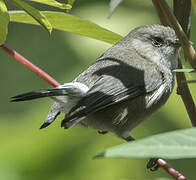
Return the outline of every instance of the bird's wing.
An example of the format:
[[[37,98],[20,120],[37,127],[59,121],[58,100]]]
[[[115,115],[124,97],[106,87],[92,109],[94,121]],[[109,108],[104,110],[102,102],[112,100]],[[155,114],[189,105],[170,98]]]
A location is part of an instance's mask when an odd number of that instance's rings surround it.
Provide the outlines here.
[[[83,119],[90,114],[107,107],[120,102],[124,101],[128,99],[132,99],[147,93],[149,93],[158,88],[157,86],[160,86],[160,83],[156,83],[157,79],[154,81],[151,79],[146,80],[150,82],[145,82],[144,77],[142,81],[141,79],[140,81],[138,77],[138,82],[136,81],[132,82],[130,77],[130,83],[123,84],[119,79],[112,77],[114,76],[103,75],[92,87],[88,92],[86,96],[81,99],[71,110],[66,116],[65,118],[62,122],[62,126],[66,128],[67,128],[71,127],[79,122]],[[160,74],[157,73],[159,78],[161,78]],[[144,84],[148,83],[148,87]]]

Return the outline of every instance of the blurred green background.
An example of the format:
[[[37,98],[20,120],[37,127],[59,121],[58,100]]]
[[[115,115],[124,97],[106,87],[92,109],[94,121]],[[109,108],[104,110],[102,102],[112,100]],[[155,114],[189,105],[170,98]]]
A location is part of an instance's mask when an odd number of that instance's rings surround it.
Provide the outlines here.
[[[0,75],[1,89],[0,100],[1,98],[0,113],[0,179],[5,180],[46,180],[63,180],[67,179],[74,180],[98,180],[102,179],[107,180],[160,180],[169,179],[168,175],[161,169],[155,173],[146,170],[145,166],[148,159],[109,159],[93,160],[92,157],[101,152],[107,148],[124,142],[116,137],[112,134],[100,135],[95,130],[78,127],[68,130],[60,128],[61,115],[51,126],[43,130],[38,130],[44,120],[53,102],[49,99],[42,99],[29,102],[13,103],[8,102],[10,97],[28,91],[40,89],[51,88],[48,84],[30,72],[2,51],[0,51],[1,67]],[[10,23],[7,41],[8,46],[19,52],[35,64],[43,69],[61,83],[68,82],[72,80],[87,67],[111,45],[102,42],[66,32],[54,31],[50,38],[43,28],[36,26],[13,23]],[[133,1],[124,1],[109,20],[107,19],[108,13],[108,1],[101,0],[97,1],[88,0],[88,1],[77,0],[71,13],[78,16],[92,21],[124,36],[131,30],[139,25],[159,23],[151,1],[145,1],[141,0]],[[186,128],[191,126],[183,104],[175,89],[172,96],[164,107],[143,123],[133,130],[131,134],[137,139],[155,134],[178,129]],[[184,174],[191,179],[196,179],[196,175],[195,171],[196,163],[196,159],[188,159],[184,160],[170,160],[169,163]],[[196,16],[193,14],[191,40],[196,43]],[[191,90],[195,98],[196,92],[196,84],[190,84]],[[189,74],[188,79],[196,78],[193,74]],[[48,9],[48,7],[37,5],[41,9]]]

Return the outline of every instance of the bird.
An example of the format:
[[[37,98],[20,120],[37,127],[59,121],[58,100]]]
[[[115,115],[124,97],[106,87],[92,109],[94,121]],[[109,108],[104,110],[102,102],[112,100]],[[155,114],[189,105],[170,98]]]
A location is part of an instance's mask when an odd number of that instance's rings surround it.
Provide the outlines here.
[[[174,79],[175,73],[172,71],[178,67],[178,57],[181,45],[173,29],[162,25],[154,24],[152,25],[145,25],[135,28],[122,39],[106,51],[91,65],[72,81],[51,89],[34,91],[29,92],[18,95],[11,98],[12,102],[31,100],[40,98],[49,97],[55,101],[49,113],[40,129],[45,128],[55,121],[55,120],[60,113],[65,113],[64,119],[61,122],[61,127],[68,129],[80,124],[85,127],[93,128],[101,134],[112,132],[120,138],[128,141],[135,140],[129,133],[135,127],[150,116],[162,106],[166,103],[174,88],[175,81]]]

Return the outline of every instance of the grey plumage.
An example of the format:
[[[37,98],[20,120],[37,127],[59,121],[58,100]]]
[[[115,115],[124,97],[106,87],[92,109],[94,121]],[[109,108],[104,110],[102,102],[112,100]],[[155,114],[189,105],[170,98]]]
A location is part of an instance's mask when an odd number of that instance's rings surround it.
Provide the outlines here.
[[[82,73],[71,83],[64,84],[60,87],[50,90],[27,93],[14,97],[13,101],[25,100],[42,97],[51,97],[56,101],[44,123],[41,128],[44,128],[54,121],[60,112],[65,113],[65,117],[61,124],[62,127],[69,128],[77,124],[96,129],[101,132],[105,132],[109,131],[114,133],[124,139],[130,139],[129,131],[160,107],[166,102],[174,87],[174,75],[172,71],[177,68],[177,63],[178,53],[180,45],[173,29],[159,25],[149,25],[137,28],[129,33],[128,35],[108,50],[100,57],[86,70]]]

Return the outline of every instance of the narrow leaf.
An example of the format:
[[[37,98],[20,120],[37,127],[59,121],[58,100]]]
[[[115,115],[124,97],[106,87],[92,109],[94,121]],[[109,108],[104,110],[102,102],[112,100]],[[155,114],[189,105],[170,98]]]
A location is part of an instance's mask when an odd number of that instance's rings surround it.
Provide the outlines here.
[[[184,82],[183,80],[183,83],[196,83],[196,80],[188,80]]]
[[[115,10],[120,4],[123,0],[110,0],[109,7],[109,13],[108,18],[110,18]]]
[[[180,72],[189,73],[196,72],[196,70],[194,69],[176,69],[172,71],[175,72]]]
[[[121,158],[155,158],[159,157],[167,159],[173,159],[192,158],[196,158],[196,128],[189,128],[191,129],[179,130],[170,132],[156,135],[139,140],[138,140],[113,147],[100,154],[99,154],[94,158],[101,158],[105,157],[106,158],[110,157]]]
[[[4,43],[5,42],[8,31],[9,16],[6,5],[5,6],[4,0],[0,0],[0,45]]]
[[[113,32],[99,26],[89,21],[70,15],[66,13],[54,12],[42,12],[52,24],[53,28],[82,35],[109,43],[114,44],[119,41],[123,37]],[[33,24],[37,25],[37,22],[32,18],[22,11],[9,11],[11,21],[16,22],[24,23]]]
[[[191,0],[194,11],[196,14],[196,0]]]
[[[43,4],[55,7],[62,9],[70,10],[72,7],[72,5],[63,3],[60,3],[54,0],[31,0],[31,1]]]
[[[70,4],[72,6],[75,1],[76,0],[68,0],[68,4]]]
[[[49,21],[44,14],[43,14],[35,8],[31,6],[25,2],[21,0],[13,0],[14,3],[21,8],[27,13],[31,16],[41,25],[46,29],[49,33],[50,34],[52,30],[52,27]]]

